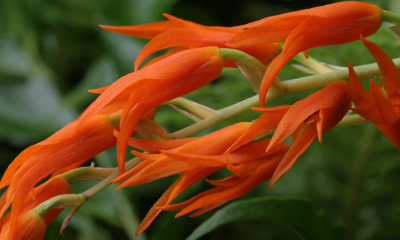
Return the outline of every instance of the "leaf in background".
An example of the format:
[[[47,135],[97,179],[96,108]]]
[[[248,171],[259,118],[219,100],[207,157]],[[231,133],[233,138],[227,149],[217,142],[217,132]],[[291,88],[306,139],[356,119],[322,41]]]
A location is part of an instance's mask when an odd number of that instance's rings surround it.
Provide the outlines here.
[[[99,95],[97,94],[89,93],[88,90],[103,87],[109,85],[115,81],[119,78],[118,72],[114,64],[109,57],[103,57],[92,64],[84,77],[75,88],[66,95],[64,99],[64,103],[68,106],[81,107],[85,107]]]
[[[113,239],[110,233],[105,229],[104,229],[99,225],[91,218],[90,217],[79,214],[78,214],[74,216],[74,221],[70,223],[72,227],[76,228],[79,232],[79,237],[75,238],[78,240],[111,240]],[[68,239],[68,235],[66,235],[66,239]]]
[[[26,56],[20,47],[13,40],[6,37],[0,38],[0,76],[4,76],[13,77],[23,78],[27,77],[31,67],[31,65]]]
[[[133,13],[140,23],[146,23],[163,20],[165,19],[162,14],[167,13],[170,9],[178,0],[148,0],[144,1],[140,0],[135,0],[137,1],[134,1],[135,8],[132,9]]]
[[[393,27],[389,27],[389,29],[393,34],[398,42],[400,43],[400,27],[398,26],[391,26]]]
[[[220,226],[229,223],[246,220],[266,220],[281,223],[298,234],[302,239],[309,240],[328,240],[343,239],[343,237],[328,221],[322,213],[316,213],[312,207],[309,199],[297,197],[263,197],[248,200],[240,201],[230,204],[216,212],[215,214],[196,229],[186,240],[195,240],[208,233]]]
[[[23,82],[10,80],[0,82],[0,138],[8,140],[18,145],[26,143],[31,143],[47,136],[53,133],[76,118],[76,113],[71,109],[60,106],[61,98],[60,94],[50,81],[46,81],[46,79],[38,77],[34,77]]]

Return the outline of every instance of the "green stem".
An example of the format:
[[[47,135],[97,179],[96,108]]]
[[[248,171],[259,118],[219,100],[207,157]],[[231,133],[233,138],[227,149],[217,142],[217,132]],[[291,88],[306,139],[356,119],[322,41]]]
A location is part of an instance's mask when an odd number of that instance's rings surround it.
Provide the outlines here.
[[[249,84],[256,93],[258,93],[262,80],[267,69],[259,60],[245,53],[238,50],[232,49],[226,49],[222,48],[220,49],[222,56],[223,54],[224,61],[229,60],[234,60],[236,64],[243,74],[247,80]],[[279,79],[275,79],[271,86],[274,86],[280,88],[280,83]]]
[[[163,104],[158,107],[163,107],[167,106],[171,104],[181,108],[183,108],[195,114],[199,117],[203,119],[204,119],[210,116],[216,112],[216,111],[203,105],[197,103],[193,101],[186,99],[182,97],[177,97],[179,98],[174,99]]]
[[[65,194],[56,196],[42,203],[34,208],[34,211],[40,215],[41,216],[42,216],[50,210],[56,208],[60,208],[77,207],[83,204],[87,199],[83,193],[79,194]]]
[[[300,63],[306,67],[310,69],[316,73],[316,74],[320,74],[334,71],[335,70],[325,65],[311,57],[306,58],[303,53],[299,53],[294,57],[292,59]]]
[[[342,70],[337,70],[332,72],[310,76],[295,79],[291,80],[283,81],[282,84],[287,90],[287,94],[301,91],[319,87],[322,87],[341,80],[348,80],[348,69],[344,69]],[[354,67],[357,74],[361,79],[380,75],[380,71],[378,65],[375,63]],[[393,59],[394,64],[400,69],[400,58],[395,58],[397,59]]]
[[[357,114],[349,114],[345,116],[335,127],[342,127],[356,125],[362,124],[370,122],[370,121],[364,118]]]
[[[75,169],[65,173],[61,175],[61,176],[69,182],[74,181],[83,181],[104,179],[106,178],[117,169],[113,168],[103,168],[85,167],[81,167],[76,169]]]
[[[383,10],[382,13],[382,21],[383,21],[395,24],[395,25],[400,26],[400,16],[392,12],[385,10]]]

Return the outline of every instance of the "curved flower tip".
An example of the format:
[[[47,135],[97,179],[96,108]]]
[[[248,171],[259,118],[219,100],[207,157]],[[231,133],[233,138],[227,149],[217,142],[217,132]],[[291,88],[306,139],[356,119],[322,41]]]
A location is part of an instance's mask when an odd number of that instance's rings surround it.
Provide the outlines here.
[[[384,87],[378,87],[374,81],[370,80],[370,93],[368,94],[361,83],[353,68],[349,64],[350,82],[350,96],[356,107],[355,111],[363,117],[372,121],[386,136],[396,147],[400,148],[400,98],[400,73],[390,57],[385,54],[377,45],[372,42],[362,38],[364,44],[372,54],[376,60],[383,76]]]
[[[308,49],[320,46],[346,43],[360,39],[360,34],[364,36],[369,36],[375,33],[379,28],[382,22],[382,10],[375,5],[367,3],[352,1],[346,1],[289,13],[266,18],[259,21],[259,24],[244,31],[236,35],[227,45],[234,47],[252,46],[262,43],[278,42],[285,41],[285,44],[281,53],[273,60],[268,68],[263,80],[260,90],[260,106],[264,107],[266,94],[270,85],[282,67],[293,57],[297,54]]]
[[[297,159],[317,137],[322,141],[322,134],[335,126],[344,116],[348,111],[350,107],[350,98],[348,94],[348,84],[342,80],[331,84],[321,90],[294,104],[290,108],[283,117],[276,130],[266,151],[274,151],[278,144],[283,142],[292,133],[292,145],[279,164],[272,177],[270,187],[274,184],[278,178],[292,166]]]
[[[176,28],[180,27],[174,23],[168,20],[166,21],[157,22],[153,23],[145,24],[134,26],[123,26],[119,27],[113,26],[98,25],[102,28],[106,30],[126,35],[140,38],[151,39],[164,32],[175,28]]]

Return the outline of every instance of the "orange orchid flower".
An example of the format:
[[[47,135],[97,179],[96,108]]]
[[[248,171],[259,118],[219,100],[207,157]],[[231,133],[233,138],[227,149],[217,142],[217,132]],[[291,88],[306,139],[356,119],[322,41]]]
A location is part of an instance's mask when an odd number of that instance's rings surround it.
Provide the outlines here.
[[[225,185],[194,197],[200,200],[199,196],[205,196],[212,193],[216,194],[221,193],[221,198],[217,201],[214,199],[205,201],[201,200],[207,207],[196,213],[196,216],[219,206],[228,201],[238,197],[252,190],[255,186],[271,177],[274,170],[288,148],[286,143],[282,143],[274,153],[266,153],[266,149],[270,141],[269,139],[263,140],[252,144],[247,141],[231,151],[227,151],[250,127],[251,123],[239,123],[222,129],[203,137],[191,141],[180,147],[169,150],[160,150],[161,154],[143,154],[132,150],[133,154],[145,160],[134,168],[113,180],[114,183],[119,182],[124,182],[116,189],[145,183],[176,174],[183,174],[162,196],[153,206],[146,216],[142,223],[138,227],[137,234],[145,230],[162,210],[170,210],[169,204],[182,192],[193,184],[214,172],[226,167],[237,175],[228,180],[216,181],[209,181],[215,184]],[[198,208],[203,207],[196,203],[192,211]],[[175,209],[175,205],[170,206]]]
[[[137,70],[144,59],[154,52],[171,47],[176,47],[160,57],[154,59],[145,65],[145,67],[166,57],[188,49],[203,47],[214,46],[222,48],[231,48],[226,44],[230,39],[244,30],[240,28],[212,27],[205,26],[195,23],[174,17],[168,14],[163,15],[170,20],[141,25],[128,27],[128,26],[121,27],[105,26],[100,26],[106,30],[141,38],[148,38],[152,39],[142,50],[139,54],[135,62],[135,70]],[[280,47],[278,43],[271,43],[265,44],[263,43],[256,46],[248,46],[236,48],[235,49],[243,51],[256,58],[264,64],[270,63],[274,57],[276,57],[280,51]],[[224,67],[236,67],[233,61],[227,61]]]
[[[120,124],[120,132],[117,143],[117,156],[120,173],[124,173],[125,151],[130,137],[136,125],[142,116],[151,109],[156,107],[162,103],[186,94],[199,88],[210,82],[219,76],[223,68],[223,59],[219,49],[215,47],[208,47],[204,48],[192,49],[175,54],[139,71],[124,76],[104,90],[100,96],[91,104],[79,118],[77,129],[93,116],[98,114],[110,107],[114,110],[123,108]]]
[[[19,209],[13,208],[0,222],[0,240],[13,239],[29,239],[36,240],[43,239],[46,231],[46,227],[61,213],[62,209],[53,209],[44,214],[43,217],[31,210],[43,202],[53,197],[58,195],[71,193],[70,183],[60,176],[57,176],[52,178],[40,186],[34,189],[36,198],[34,199],[29,194]],[[18,219],[13,225],[10,221],[14,218]]]
[[[361,38],[364,44],[372,54],[377,62],[382,74],[378,87],[372,79],[370,81],[370,91],[369,95],[363,87],[359,78],[352,67],[348,62],[349,69],[350,87],[350,95],[352,100],[356,107],[354,111],[363,117],[372,121],[386,136],[396,147],[400,148],[400,74],[392,59],[381,49],[374,43],[363,38]],[[384,87],[381,85],[384,80]]]
[[[269,145],[268,146],[266,152],[274,152],[276,147],[280,144],[292,133],[292,143],[288,151],[280,162],[273,175],[271,181],[270,186],[271,188],[278,178],[290,168],[298,158],[317,137],[322,142],[322,134],[332,128],[343,118],[350,108],[350,99],[348,95],[348,84],[342,80],[331,84],[321,90],[294,104],[289,108],[279,123]],[[254,110],[263,111],[269,111],[271,110],[260,108],[253,108]]]
[[[282,67],[293,57],[297,54],[311,48],[328,45],[340,44],[358,40],[361,34],[364,36],[369,36],[375,33],[379,28],[382,22],[382,10],[375,5],[363,2],[349,1],[344,1],[323,6],[299,11],[292,12],[270,17],[257,21],[258,25],[252,27],[234,36],[228,45],[233,48],[252,46],[275,42],[285,42],[282,52],[272,61],[265,74],[260,90],[260,106],[264,107],[266,94],[270,85]]]
[[[134,151],[131,151],[134,155],[145,160],[134,168],[121,175],[112,181],[113,183],[124,182],[118,187],[121,188],[146,183],[165,177],[184,172],[199,166],[173,159],[163,154],[145,154]],[[171,151],[185,153],[191,153],[201,155],[218,155],[224,153],[233,142],[248,129],[251,124],[249,123],[240,123],[226,127],[208,135],[189,142],[177,148],[171,150]],[[210,144],[211,141],[214,144]]]
[[[116,144],[113,134],[114,127],[109,116],[99,115],[93,117],[80,128],[73,132],[74,127],[78,122],[71,123],[46,140],[27,149],[18,156],[14,163],[10,165],[2,179],[1,186],[10,185],[7,191],[6,201],[1,211],[2,216],[10,204],[13,203],[12,208],[14,213],[11,218],[11,224],[17,220],[17,214],[27,196],[37,183],[51,174],[63,169],[79,163],[79,165],[112,146]]]
[[[145,230],[161,211],[156,208],[171,203],[173,199],[190,186],[212,173],[223,168],[219,166],[207,166],[184,162],[167,156],[163,154],[145,154],[133,151],[133,154],[145,160],[134,168],[121,175],[113,180],[114,183],[123,182],[117,189],[130,186],[146,183],[161,178],[176,174],[183,174],[163,195],[153,206],[137,230],[137,234]],[[247,130],[251,123],[239,123],[234,125],[224,128],[203,137],[196,139],[169,151],[179,153],[191,153],[206,156],[218,155],[223,153],[240,135]]]

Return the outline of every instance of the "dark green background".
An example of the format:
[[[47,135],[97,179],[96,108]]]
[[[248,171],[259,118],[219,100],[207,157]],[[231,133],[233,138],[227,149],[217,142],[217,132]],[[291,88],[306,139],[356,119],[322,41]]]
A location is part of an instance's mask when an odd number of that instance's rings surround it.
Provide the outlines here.
[[[133,63],[138,53],[147,41],[111,33],[99,28],[98,24],[122,26],[140,24],[163,20],[162,12],[168,13],[181,18],[207,25],[233,26],[256,20],[267,16],[331,3],[336,1],[323,1],[191,0],[143,0],[117,1],[73,0],[33,1],[29,0],[9,1],[2,0],[0,4],[0,166],[3,172],[11,161],[26,147],[45,138],[75,118],[95,98],[94,94],[86,93],[88,89],[109,85],[120,77],[133,71]],[[304,197],[311,199],[313,211],[323,210],[330,224],[336,226],[351,239],[400,239],[400,153],[372,123],[361,126],[347,127],[332,130],[324,135],[322,145],[316,142],[302,155],[294,166],[269,191],[268,183],[262,184],[250,193],[240,199],[246,199],[265,196]],[[62,238],[58,233],[63,218],[68,212],[64,211],[61,217],[49,226],[46,239],[79,239],[84,240],[135,239],[131,236],[136,230],[135,224],[143,218],[152,205],[174,180],[175,176],[141,186],[114,191],[115,186],[111,186],[85,204],[74,217],[65,232],[66,238]],[[217,80],[186,97],[217,110],[254,95],[244,78],[236,69],[227,69]],[[201,239],[300,239],[295,233],[273,219],[261,220],[242,220],[218,228]],[[187,216],[176,219],[171,211],[162,213],[140,239],[184,239],[198,226],[214,213],[211,212],[190,220]],[[309,50],[310,55],[319,60],[344,67],[347,60],[354,65],[372,63],[373,59],[361,42],[352,43]],[[157,114],[156,121],[172,132],[194,123],[172,109],[162,109]],[[378,33],[368,38],[380,46],[392,57],[400,57],[399,44],[387,29],[383,26]],[[97,166],[115,166],[115,150],[110,150],[95,158]],[[400,13],[399,0],[372,0],[367,2],[377,4],[385,9]],[[206,133],[239,121],[250,121],[257,117],[257,113],[249,112],[210,129]],[[307,91],[279,99],[268,105],[291,104],[314,91]],[[288,64],[279,75],[282,81],[306,75],[295,70]],[[189,189],[179,200],[183,200],[211,187],[202,181]],[[93,182],[73,183],[74,192],[81,192],[93,185]],[[225,172],[212,175],[212,180],[225,176]]]

